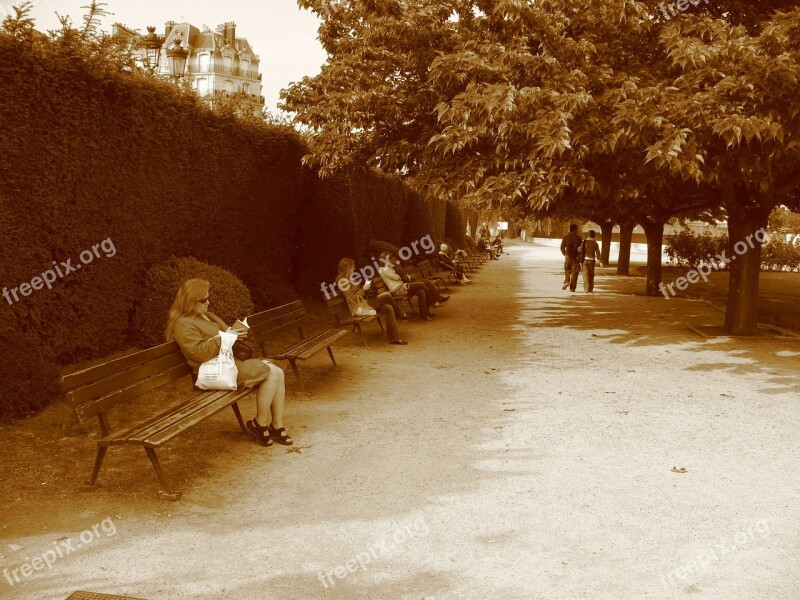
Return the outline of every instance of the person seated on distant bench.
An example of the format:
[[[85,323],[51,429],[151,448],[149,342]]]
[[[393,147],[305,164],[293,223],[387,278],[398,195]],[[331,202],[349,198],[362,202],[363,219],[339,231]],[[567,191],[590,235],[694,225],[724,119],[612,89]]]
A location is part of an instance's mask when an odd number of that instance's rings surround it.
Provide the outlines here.
[[[492,243],[492,246],[496,248],[498,254],[503,254],[504,250],[503,245],[503,241],[499,234],[498,234]]]
[[[392,265],[397,264],[389,252],[382,252],[380,258],[383,265],[379,269],[379,274],[392,295],[396,297],[407,295],[417,297],[419,305],[420,319],[428,321],[433,320],[433,314],[429,312],[429,307],[443,307],[442,298],[432,283],[426,280],[418,281],[412,281],[397,272]]]
[[[443,269],[455,272],[457,280],[463,285],[465,285],[472,282],[466,276],[462,268],[456,265],[448,254],[449,248],[446,244],[441,244],[439,252],[437,256],[439,263]]]
[[[490,254],[490,258],[494,260],[498,260],[497,251],[496,247],[492,246],[487,238],[482,238],[478,244],[479,250],[482,252],[487,252]]]
[[[230,328],[216,315],[208,311],[210,285],[208,281],[200,279],[191,279],[184,282],[178,291],[170,309],[165,335],[167,341],[176,341],[189,364],[193,368],[195,379],[200,365],[218,356],[221,346],[220,331],[229,331],[241,337],[247,334],[247,330]],[[255,439],[264,446],[271,446],[273,440],[284,445],[292,445],[293,441],[288,435],[283,425],[285,390],[284,372],[281,368],[265,360],[251,359],[244,361],[235,359],[238,370],[237,385],[246,388],[257,387],[256,417],[245,424]]]
[[[394,254],[390,254],[389,258],[392,263],[397,266],[395,269],[404,282],[421,282],[426,286],[429,296],[429,306],[433,306],[438,307],[449,300],[451,296],[441,294],[435,283],[429,279],[421,277],[416,270],[410,270],[413,268],[419,269],[418,264],[424,260],[432,261],[437,256],[432,254],[427,255],[423,255],[417,259],[416,263],[412,260],[404,261]],[[430,304],[430,300],[433,300],[434,304]],[[405,269],[405,265],[411,266]]]
[[[356,316],[355,307],[366,302],[371,307],[385,317],[386,331],[387,338],[390,344],[401,345],[406,345],[407,341],[400,338],[396,319],[407,320],[409,316],[403,312],[390,293],[386,292],[379,294],[374,298],[368,300],[362,285],[354,284],[351,276],[355,270],[353,258],[342,258],[338,264],[336,281],[337,288],[345,298],[353,316]],[[339,285],[342,279],[346,280],[344,284]]]

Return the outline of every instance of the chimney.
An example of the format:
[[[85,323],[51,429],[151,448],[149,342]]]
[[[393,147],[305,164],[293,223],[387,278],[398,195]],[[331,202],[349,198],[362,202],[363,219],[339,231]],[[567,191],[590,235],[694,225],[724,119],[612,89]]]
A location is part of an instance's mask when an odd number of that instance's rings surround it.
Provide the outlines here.
[[[167,21],[165,25],[165,40],[167,40],[170,34],[174,28],[175,26],[175,22],[173,21]]]
[[[227,31],[228,35],[227,34],[226,38],[231,47],[236,48],[236,42],[235,44],[236,36],[236,26],[235,22],[226,23],[227,27]]]

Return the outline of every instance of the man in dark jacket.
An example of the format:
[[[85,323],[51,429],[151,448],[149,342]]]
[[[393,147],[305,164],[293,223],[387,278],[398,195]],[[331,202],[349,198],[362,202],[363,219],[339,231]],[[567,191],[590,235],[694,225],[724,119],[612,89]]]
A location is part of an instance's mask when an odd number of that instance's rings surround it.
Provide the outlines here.
[[[583,258],[583,287],[585,293],[592,293],[594,282],[596,261],[601,261],[601,254],[599,245],[595,238],[595,230],[589,230],[588,237],[583,243],[583,247],[580,253]]]
[[[564,266],[565,276],[564,283],[561,290],[566,290],[568,286],[572,292],[576,291],[578,276],[581,270],[581,263],[579,259],[580,248],[583,241],[581,237],[577,234],[577,224],[570,224],[569,232],[562,240],[560,248],[562,254],[565,258]]]

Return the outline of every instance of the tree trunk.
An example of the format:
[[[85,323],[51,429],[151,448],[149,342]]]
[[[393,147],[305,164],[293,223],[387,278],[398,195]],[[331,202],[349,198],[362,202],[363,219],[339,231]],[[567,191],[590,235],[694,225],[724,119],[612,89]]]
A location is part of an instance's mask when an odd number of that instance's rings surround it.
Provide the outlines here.
[[[612,240],[614,224],[613,222],[604,221],[600,223],[601,227],[601,239],[602,243],[601,254],[601,260],[603,264],[607,266],[610,261],[610,248]]]
[[[724,327],[725,333],[731,335],[755,335],[757,327],[758,292],[762,249],[761,241],[765,239],[769,210],[748,205],[738,201],[727,203],[728,219],[729,246],[727,257],[730,261],[730,273],[727,308]],[[747,193],[736,189],[736,200],[741,200],[740,193]]]
[[[662,255],[663,235],[665,222],[661,220],[657,221],[653,221],[645,220],[642,225],[645,230],[647,241],[647,264],[646,295],[651,296],[658,296],[662,294],[660,288],[662,281]]]
[[[478,228],[479,216],[480,216],[477,211],[469,211],[467,220],[470,228],[470,235],[473,239],[476,237]]]
[[[630,222],[628,223],[620,223],[620,234],[619,251],[616,274],[621,275],[628,276],[629,274],[630,259],[632,235],[635,223]]]

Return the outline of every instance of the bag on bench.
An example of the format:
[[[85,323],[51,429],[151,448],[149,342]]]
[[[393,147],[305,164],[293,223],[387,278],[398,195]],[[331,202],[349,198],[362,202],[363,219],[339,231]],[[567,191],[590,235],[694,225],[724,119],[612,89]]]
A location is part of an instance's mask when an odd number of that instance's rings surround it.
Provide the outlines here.
[[[208,390],[237,390],[238,371],[233,354],[233,346],[238,338],[237,334],[220,331],[221,345],[218,356],[200,365],[196,385],[199,389]]]

